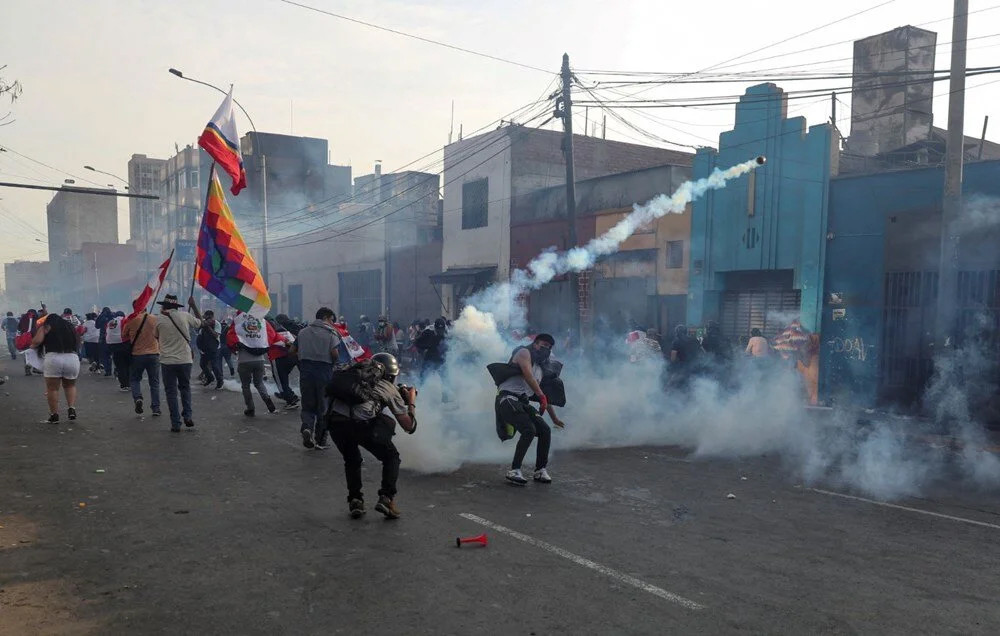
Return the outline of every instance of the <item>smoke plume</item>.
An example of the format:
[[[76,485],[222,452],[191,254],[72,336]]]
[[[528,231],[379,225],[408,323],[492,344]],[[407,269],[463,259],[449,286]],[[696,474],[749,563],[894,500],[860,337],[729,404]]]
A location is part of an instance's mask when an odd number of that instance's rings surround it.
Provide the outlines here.
[[[924,424],[900,417],[880,416],[848,410],[818,411],[805,408],[805,391],[791,361],[775,360],[769,364],[745,358],[734,348],[735,361],[726,368],[705,367],[686,384],[671,384],[671,372],[662,358],[630,363],[623,333],[610,335],[588,358],[579,354],[564,355],[557,344],[553,357],[561,356],[568,403],[560,415],[568,427],[554,430],[551,469],[558,476],[561,450],[643,445],[674,445],[689,449],[695,458],[729,458],[774,454],[795,483],[838,487],[883,499],[910,496],[951,475],[983,488],[1000,485],[1000,460],[981,449],[985,440],[969,406],[968,375],[982,374],[985,362],[958,353],[961,364],[941,360],[928,396],[938,405],[937,416]],[[447,364],[438,372],[416,381],[420,388],[420,426],[416,434],[396,436],[406,468],[424,472],[451,472],[467,462],[506,464],[513,454],[513,443],[502,444],[495,435],[493,406],[496,390],[484,367],[487,363],[507,360],[515,347],[524,344],[498,325],[498,316],[514,327],[525,323],[519,298],[563,273],[590,268],[600,256],[612,253],[638,226],[668,213],[681,212],[692,199],[759,165],[752,160],[684,185],[671,196],[662,195],[644,205],[636,205],[632,213],[606,234],[568,252],[544,251],[523,271],[471,298],[450,333]],[[938,445],[926,443],[925,437],[944,431],[958,435],[963,447],[957,455]]]

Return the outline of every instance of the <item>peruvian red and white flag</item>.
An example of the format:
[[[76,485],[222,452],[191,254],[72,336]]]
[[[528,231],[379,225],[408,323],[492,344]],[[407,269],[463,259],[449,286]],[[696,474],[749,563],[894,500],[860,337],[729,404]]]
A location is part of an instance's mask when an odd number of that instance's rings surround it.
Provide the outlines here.
[[[341,339],[353,361],[362,361],[371,358],[373,354],[368,348],[362,346],[354,340],[346,326],[338,323],[334,325]]]
[[[164,280],[172,259],[172,254],[168,259],[161,264],[158,268],[157,274],[149,281],[132,304],[133,308],[133,312],[125,319],[123,324],[126,323],[141,312],[146,309],[154,295],[156,289],[160,287]]]
[[[224,100],[212,118],[208,123],[198,140],[198,145],[204,149],[227,173],[232,179],[231,191],[233,195],[238,195],[241,190],[246,187],[246,175],[239,145],[240,141],[235,121],[231,88]]]

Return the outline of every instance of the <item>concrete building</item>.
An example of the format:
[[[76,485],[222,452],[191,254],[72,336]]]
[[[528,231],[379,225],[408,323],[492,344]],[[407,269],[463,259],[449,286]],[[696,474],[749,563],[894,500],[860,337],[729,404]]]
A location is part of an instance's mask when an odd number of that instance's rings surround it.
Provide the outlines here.
[[[240,141],[248,187],[237,197],[230,197],[230,205],[247,242],[256,246],[262,239],[263,215],[263,185],[261,178],[262,155],[266,157],[267,175],[266,187],[269,219],[268,226],[269,239],[278,239],[314,230],[327,221],[337,204],[347,202],[351,193],[351,167],[328,165],[329,143],[324,139],[261,132],[248,132]],[[209,162],[206,158],[203,169],[203,178],[207,178]],[[224,177],[222,181],[228,185],[228,177]]]
[[[200,168],[202,150],[190,144],[165,161],[163,168],[160,195],[163,212],[161,225],[156,229],[158,234],[162,232],[163,240],[160,250],[160,255],[152,265],[153,269],[174,250],[174,260],[167,280],[164,284],[165,293],[175,293],[180,297],[187,298],[194,270],[195,250],[204,204],[204,195],[207,182],[203,182]]]
[[[310,320],[318,307],[327,306],[345,316],[350,324],[356,324],[360,315],[365,314],[373,318],[384,311],[387,305],[386,294],[385,221],[378,215],[367,212],[369,208],[354,211],[351,220],[343,226],[336,226],[274,241],[269,248],[270,275],[273,282],[270,289],[275,299],[275,311]]]
[[[362,313],[372,318],[387,312],[393,320],[401,322],[440,314],[440,303],[428,277],[441,269],[440,206],[437,174],[406,172],[383,175],[377,172],[357,178],[363,194],[357,201],[336,205],[324,228],[270,242],[269,252],[271,280],[278,310],[294,316],[309,316],[319,305],[326,304],[355,324]]]
[[[131,301],[146,282],[135,246],[126,244],[84,242],[80,249],[61,259],[53,267],[55,275],[51,283],[58,286],[54,299],[83,313],[95,305],[99,308],[106,305],[124,311],[129,309]]]
[[[130,236],[126,243],[135,247],[139,254],[140,266],[147,275],[147,279],[151,272],[161,261],[157,260],[162,254],[166,242],[164,233],[158,230],[163,227],[161,201],[157,200],[129,198]],[[150,158],[143,154],[133,154],[128,163],[128,172],[129,192],[135,194],[160,195],[162,190],[163,174],[167,162],[162,159]]]
[[[557,186],[565,182],[565,161],[561,149],[562,133],[519,126],[507,127],[447,145],[444,150],[444,190],[442,272],[432,279],[440,286],[446,316],[457,316],[467,295],[494,281],[508,279],[512,265],[511,201],[536,190]],[[578,135],[574,137],[576,177],[578,181],[660,165],[689,163],[690,154]],[[565,221],[553,225],[562,228],[563,237],[548,244],[565,244]]]
[[[700,149],[694,158],[694,179],[706,177],[717,167],[723,169],[759,155],[767,156],[767,164],[696,200],[692,206],[690,268],[686,323],[701,326],[710,320],[717,320],[725,334],[735,342],[745,341],[752,328],[760,328],[769,338],[788,325],[792,317],[801,319],[803,326],[810,331],[820,328],[827,221],[827,196],[830,177],[837,169],[833,132],[829,124],[807,127],[804,117],[786,118],[787,101],[783,91],[771,83],[748,88],[736,108],[735,128],[720,135],[719,149]]]
[[[57,300],[51,297],[51,267],[49,261],[16,261],[4,264],[5,284],[5,296],[10,305],[4,311],[23,311],[29,307],[39,308],[40,303],[51,303]]]
[[[860,174],[943,164],[947,131],[934,125],[933,103],[936,33],[911,26],[904,26],[856,41],[854,48],[850,134],[845,143],[840,162],[840,174]],[[964,146],[966,160],[1000,159],[1000,145],[984,139],[966,136]]]
[[[57,192],[47,206],[47,218],[49,253],[49,259],[52,263],[79,249],[84,242],[97,242],[118,243],[117,198],[106,194],[94,194],[66,191],[64,186],[63,190]],[[74,186],[75,191],[80,189],[96,192],[113,192],[113,190],[101,188],[79,188]]]
[[[354,205],[372,206],[367,214],[384,218],[386,274],[386,309],[394,320],[407,321],[441,315],[441,304],[429,276],[440,273],[442,244],[441,225],[441,205],[438,174],[406,171],[382,175],[380,165],[376,165],[374,174],[358,176],[355,180]]]
[[[933,370],[934,341],[944,175],[941,167],[919,169],[837,177],[830,184],[829,226],[822,325],[821,380],[824,395],[866,406],[882,403],[917,405]],[[960,222],[959,283],[955,300],[957,311],[957,346],[962,346],[969,338],[978,339],[984,331],[987,337],[972,343],[994,361],[1000,351],[1000,256],[995,248],[1000,239],[996,202],[1000,196],[1000,160],[968,163],[964,169],[962,218]]]

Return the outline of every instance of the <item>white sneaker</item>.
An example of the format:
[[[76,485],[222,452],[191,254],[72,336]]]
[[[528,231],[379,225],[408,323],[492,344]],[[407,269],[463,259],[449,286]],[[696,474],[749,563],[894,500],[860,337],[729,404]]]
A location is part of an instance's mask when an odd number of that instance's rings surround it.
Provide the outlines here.
[[[523,486],[527,484],[527,480],[523,475],[521,469],[512,469],[507,471],[506,475],[506,479],[512,483],[516,485]]]
[[[533,479],[537,482],[547,484],[552,482],[552,480],[545,467],[534,471]]]

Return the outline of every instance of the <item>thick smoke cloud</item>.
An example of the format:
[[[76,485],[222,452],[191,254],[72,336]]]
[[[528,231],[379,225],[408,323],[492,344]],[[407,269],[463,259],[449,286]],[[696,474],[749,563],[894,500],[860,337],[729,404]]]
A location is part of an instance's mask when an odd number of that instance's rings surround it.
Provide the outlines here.
[[[957,352],[962,373],[943,360],[928,395],[939,407],[935,421],[917,426],[916,421],[841,410],[821,411],[806,409],[804,390],[789,361],[761,365],[735,351],[736,359],[729,370],[706,369],[683,388],[664,389],[665,362],[659,359],[630,364],[623,333],[607,344],[603,356],[566,358],[563,374],[569,401],[561,415],[568,427],[554,432],[552,469],[558,474],[560,450],[642,445],[675,445],[689,449],[696,458],[733,458],[769,454],[778,455],[791,481],[808,485],[837,487],[888,500],[917,494],[942,479],[955,476],[980,487],[996,487],[1000,482],[1000,460],[980,449],[986,442],[970,410],[966,375],[982,374],[986,362]],[[640,207],[606,235],[568,253],[544,252],[526,270],[470,299],[451,332],[448,361],[441,374],[428,377],[420,385],[420,428],[416,435],[396,437],[407,468],[423,472],[450,472],[467,462],[507,463],[513,451],[513,444],[501,444],[495,435],[493,405],[496,390],[484,368],[487,363],[507,360],[518,342],[501,335],[498,319],[514,327],[525,323],[518,297],[563,273],[590,267],[599,256],[612,253],[636,227],[669,212],[679,212],[695,197],[755,167],[752,161],[718,174],[729,175],[686,184],[671,197],[662,196]],[[964,448],[958,455],[925,441],[924,436],[949,431],[959,436]],[[799,316],[773,316],[787,323]]]

